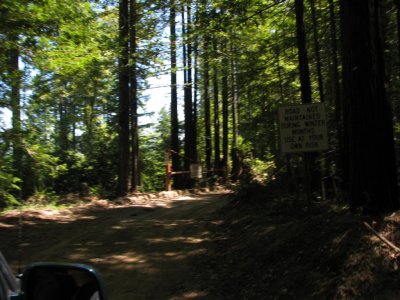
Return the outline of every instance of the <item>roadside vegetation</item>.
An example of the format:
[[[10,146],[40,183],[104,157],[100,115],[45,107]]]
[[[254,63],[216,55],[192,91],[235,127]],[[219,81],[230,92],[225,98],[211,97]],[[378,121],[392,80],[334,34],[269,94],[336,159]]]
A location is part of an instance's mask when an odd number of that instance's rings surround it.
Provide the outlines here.
[[[364,216],[350,211],[348,204],[331,201],[317,201],[307,210],[301,209],[302,205],[288,193],[281,193],[289,183],[284,181],[268,184],[253,181],[233,195],[229,204],[214,217],[216,221],[208,226],[213,235],[207,254],[201,259],[202,270],[207,269],[204,286],[210,286],[211,299],[394,299],[400,297],[399,284],[399,253],[391,248],[364,226],[363,222],[367,222],[381,235],[396,245],[400,245],[400,212],[373,217]]]

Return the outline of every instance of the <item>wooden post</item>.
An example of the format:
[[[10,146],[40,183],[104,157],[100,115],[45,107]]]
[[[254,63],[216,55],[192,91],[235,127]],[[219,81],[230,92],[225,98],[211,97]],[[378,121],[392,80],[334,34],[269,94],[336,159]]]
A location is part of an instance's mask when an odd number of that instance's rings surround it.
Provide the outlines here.
[[[166,187],[166,191],[171,191],[171,179],[172,175],[171,168],[171,164],[168,163],[166,166],[166,177],[165,181]]]
[[[304,159],[303,163],[304,165],[304,191],[308,207],[309,208],[311,208],[312,204],[312,186],[311,180],[312,172],[311,174],[312,163],[312,159],[311,155],[313,155],[309,152],[305,152],[303,157]]]

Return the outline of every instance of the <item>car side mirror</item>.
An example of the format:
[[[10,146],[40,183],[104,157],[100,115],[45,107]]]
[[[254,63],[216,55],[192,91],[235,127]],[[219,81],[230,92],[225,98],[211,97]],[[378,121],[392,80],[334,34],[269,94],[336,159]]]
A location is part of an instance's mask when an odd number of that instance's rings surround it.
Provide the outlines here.
[[[34,263],[27,268],[24,272],[21,279],[21,289],[24,300],[106,300],[103,282],[98,272],[93,268],[89,266],[80,264],[67,264],[45,263]]]

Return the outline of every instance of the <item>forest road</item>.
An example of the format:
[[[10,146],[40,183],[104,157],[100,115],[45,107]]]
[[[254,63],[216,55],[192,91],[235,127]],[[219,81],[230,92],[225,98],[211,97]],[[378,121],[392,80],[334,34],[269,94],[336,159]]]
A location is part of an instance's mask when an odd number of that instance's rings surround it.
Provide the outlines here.
[[[229,192],[219,192],[182,196],[176,199],[153,199],[151,205],[126,205],[97,209],[92,208],[58,211],[49,210],[6,213],[0,217],[0,249],[16,270],[18,263],[18,257],[22,256],[22,265],[35,261],[79,262],[92,265],[99,270],[106,284],[107,295],[110,300],[193,299],[209,299],[207,292],[201,285],[201,264],[198,260],[206,251],[210,238],[207,226],[210,222],[218,222],[217,215],[212,213],[229,202]],[[23,214],[22,239],[18,239],[18,218]]]

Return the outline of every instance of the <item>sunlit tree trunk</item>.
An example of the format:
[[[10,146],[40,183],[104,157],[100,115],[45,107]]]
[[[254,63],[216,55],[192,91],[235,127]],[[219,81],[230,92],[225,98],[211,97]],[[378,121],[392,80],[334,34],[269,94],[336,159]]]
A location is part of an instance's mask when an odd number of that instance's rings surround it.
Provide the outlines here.
[[[214,60],[213,69],[213,91],[214,119],[213,124],[214,122],[214,169],[220,169],[220,135],[219,104],[219,92],[218,73],[218,69],[215,61]],[[213,48],[215,57],[217,57],[217,51],[218,49],[217,42],[214,38],[213,43]]]
[[[204,109],[205,131],[205,141],[206,167],[207,171],[212,169],[211,163],[212,159],[212,147],[211,124],[211,114],[210,95],[209,91],[210,85],[210,75],[209,70],[210,66],[209,61],[209,50],[210,44],[209,37],[207,34],[204,39],[203,69],[204,75],[203,74],[204,86],[204,90],[203,94],[204,102]]]
[[[190,29],[191,39],[194,39],[193,46],[194,65],[193,67],[194,71],[193,96],[193,111],[192,132],[193,136],[192,140],[193,146],[193,158],[194,162],[198,163],[198,152],[197,148],[198,140],[198,104],[199,68],[199,37],[193,28],[197,28],[199,24],[199,6],[197,1],[195,6],[194,21],[193,26],[190,22],[192,28]]]
[[[130,0],[129,9],[129,30],[130,46],[129,51],[130,61],[129,66],[130,88],[130,118],[131,126],[130,124],[131,136],[131,185],[130,189],[132,193],[141,185],[140,175],[139,156],[139,137],[138,114],[137,80],[137,73],[136,69],[137,63],[136,64],[137,58],[136,32],[137,16],[137,5],[136,0]]]
[[[239,154],[238,149],[238,137],[239,133],[238,122],[238,90],[236,76],[236,65],[235,58],[231,58],[230,64],[231,74],[231,83],[232,101],[231,105],[232,125],[232,147],[231,151],[232,159],[232,180],[237,180],[240,175],[241,171],[241,166]],[[234,53],[235,48],[231,44],[231,52]]]
[[[13,167],[15,176],[23,180],[23,154],[22,131],[21,108],[21,97],[20,93],[22,77],[22,73],[19,69],[19,56],[18,35],[11,35],[10,41],[13,46],[8,53],[8,61],[10,88],[11,86],[10,97],[10,103],[12,114],[12,130],[13,136],[12,140],[13,146]]]
[[[184,81],[184,131],[185,135],[184,140],[184,152],[185,156],[184,163],[184,169],[189,171],[190,165],[190,159],[191,148],[190,150],[191,142],[191,129],[190,127],[192,123],[192,109],[191,92],[191,88],[189,84],[189,69],[188,62],[190,59],[188,53],[187,31],[187,27],[185,11],[185,2],[182,6],[181,17],[182,15],[182,43],[183,63],[184,71],[183,69]]]
[[[180,156],[178,155],[180,147],[179,142],[179,132],[178,109],[177,84],[177,48],[176,41],[177,43],[176,28],[176,4],[175,0],[170,0],[170,47],[171,69],[170,78],[171,76],[171,105],[170,109],[171,113],[171,139],[170,146],[172,151],[172,170],[177,171],[181,170],[181,165]],[[174,187],[179,188],[180,186],[178,176],[174,181]]]
[[[68,102],[67,104],[68,99],[64,96],[60,96],[60,98],[58,102],[58,113],[59,119],[58,121],[59,125],[58,140],[58,144],[62,158],[65,162],[66,158],[67,152],[70,146],[69,145],[69,140],[68,136],[69,134],[68,125],[69,127],[68,116],[69,112],[68,111]]]
[[[118,115],[119,137],[118,148],[119,155],[118,178],[118,194],[121,196],[127,194],[129,186],[129,156],[130,152],[129,150],[130,146],[129,141],[129,71],[128,67],[129,57],[129,25],[128,21],[129,17],[129,9],[128,0],[120,0],[119,5],[119,68],[118,73],[119,79],[118,83],[119,93],[119,110]]]
[[[222,143],[222,167],[224,171],[223,175],[225,181],[228,173],[228,157],[229,159],[228,152],[229,154],[228,146],[229,148],[228,139],[229,130],[228,126],[229,118],[228,108],[229,104],[228,81],[229,61],[225,54],[222,60],[222,138],[223,136]],[[228,52],[227,51],[227,44],[228,43],[224,42],[223,47],[224,53]]]

